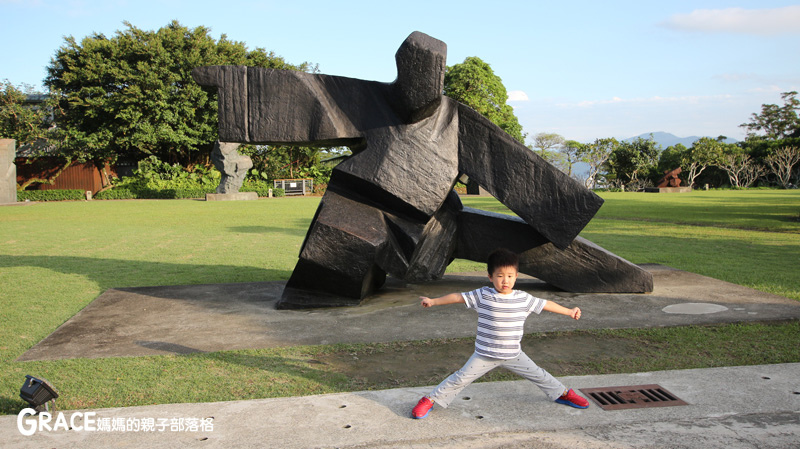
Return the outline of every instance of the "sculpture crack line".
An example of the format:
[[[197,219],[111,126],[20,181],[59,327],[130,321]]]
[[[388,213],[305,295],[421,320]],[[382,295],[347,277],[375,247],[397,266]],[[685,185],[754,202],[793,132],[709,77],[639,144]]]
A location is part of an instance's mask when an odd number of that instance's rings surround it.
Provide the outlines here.
[[[382,286],[387,274],[411,283],[439,279],[454,257],[484,262],[490,252],[501,246],[521,254],[520,270],[569,292],[652,292],[652,275],[637,266],[578,236],[603,203],[602,199],[525,147],[476,111],[442,94],[446,59],[446,44],[425,34],[415,31],[402,44],[396,54],[398,77],[392,84],[319,74],[240,66],[211,66],[195,68],[192,75],[199,84],[219,89],[219,130],[221,142],[237,143],[350,146],[354,154],[335,168],[301,249],[298,260],[277,307],[294,308],[355,305]],[[517,217],[464,208],[453,188],[460,176],[467,175],[514,212]]]

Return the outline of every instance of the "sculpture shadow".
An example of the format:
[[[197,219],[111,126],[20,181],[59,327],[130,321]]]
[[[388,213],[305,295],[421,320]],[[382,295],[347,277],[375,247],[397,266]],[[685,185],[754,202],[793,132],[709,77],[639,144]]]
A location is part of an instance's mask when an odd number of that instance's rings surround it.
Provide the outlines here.
[[[63,256],[25,256],[3,255],[0,259],[0,267],[38,267],[70,275],[78,275],[96,283],[102,291],[111,288],[124,288],[160,285],[193,285],[219,283],[223,279],[226,283],[263,281],[287,279],[292,271],[228,265],[181,264],[175,263]],[[128,272],[131,276],[124,276]]]
[[[289,227],[261,226],[234,226],[228,227],[228,230],[233,233],[262,234],[278,234],[278,233],[290,236],[297,236],[304,237],[311,222],[307,220],[297,220]]]
[[[159,341],[141,341],[134,341],[138,345],[146,348],[159,350],[169,352],[176,354],[182,354],[203,353],[207,352],[198,349],[178,344]]]

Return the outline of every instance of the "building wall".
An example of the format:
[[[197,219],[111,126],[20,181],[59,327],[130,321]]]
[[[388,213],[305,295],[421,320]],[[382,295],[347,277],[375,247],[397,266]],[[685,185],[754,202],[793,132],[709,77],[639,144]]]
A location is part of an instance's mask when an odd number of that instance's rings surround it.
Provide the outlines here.
[[[90,191],[94,194],[102,188],[102,174],[92,163],[73,163],[62,172],[55,180],[54,184],[33,183],[28,189],[37,190],[68,190],[72,189],[84,191]],[[17,170],[17,183],[21,184],[32,178],[38,178],[45,179],[57,172],[59,168],[58,161],[50,158],[39,158],[36,162],[28,164],[24,158],[18,158],[16,162]],[[106,166],[106,172],[110,177],[116,174],[110,166]]]

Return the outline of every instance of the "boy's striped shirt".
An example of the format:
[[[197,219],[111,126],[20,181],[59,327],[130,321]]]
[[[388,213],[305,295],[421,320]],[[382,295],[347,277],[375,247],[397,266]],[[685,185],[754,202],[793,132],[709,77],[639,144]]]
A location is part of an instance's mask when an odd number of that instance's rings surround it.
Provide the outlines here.
[[[520,341],[523,334],[524,323],[528,315],[532,313],[540,314],[547,300],[535,297],[523,291],[514,290],[509,294],[505,295],[499,294],[493,287],[483,287],[474,291],[462,293],[467,307],[474,309],[478,312],[478,320],[475,349],[478,354],[488,357],[502,359],[510,359],[519,355],[521,351]]]

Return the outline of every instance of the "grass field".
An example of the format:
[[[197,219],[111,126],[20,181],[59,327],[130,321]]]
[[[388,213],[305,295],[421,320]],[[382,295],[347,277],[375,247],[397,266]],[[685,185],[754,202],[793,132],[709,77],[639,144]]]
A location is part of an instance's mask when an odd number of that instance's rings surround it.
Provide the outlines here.
[[[249,202],[211,202],[184,200],[62,202],[0,208],[0,413],[15,413],[24,406],[18,395],[25,373],[47,378],[62,391],[59,408],[107,407],[188,401],[208,401],[307,394],[385,387],[383,383],[347,372],[349,368],[336,363],[339,354],[407,353],[420,345],[449,345],[450,341],[378,345],[340,345],[134,358],[85,359],[44,362],[17,362],[13,361],[110,287],[242,282],[288,279],[319,198],[284,198]],[[659,263],[800,300],[800,276],[796,276],[800,253],[800,191],[758,190],[696,192],[685,194],[602,193],[606,203],[581,235],[636,263]],[[657,330],[629,334],[601,332],[590,338],[614,338],[655,344],[678,331],[686,341],[735,341],[748,335],[765,335],[791,343],[786,347],[765,341],[708,362],[717,365],[800,361],[800,330],[796,322],[767,326],[754,325],[709,329]],[[572,373],[688,366],[681,359],[680,344],[675,355],[663,360],[638,359],[621,362],[593,359],[563,372]],[[465,198],[465,205],[507,213],[507,209],[491,198]],[[456,260],[449,271],[483,270],[482,264]],[[388,385],[430,384],[436,381],[404,378]],[[327,357],[331,363],[315,364],[308,361]],[[191,388],[172,388],[175,381]],[[552,338],[580,338],[572,334]]]

